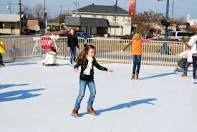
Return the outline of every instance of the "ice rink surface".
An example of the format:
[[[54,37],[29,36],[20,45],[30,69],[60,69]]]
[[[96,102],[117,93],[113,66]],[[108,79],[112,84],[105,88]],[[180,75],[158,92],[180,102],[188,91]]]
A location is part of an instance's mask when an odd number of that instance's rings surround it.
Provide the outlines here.
[[[78,94],[79,84],[79,77],[77,73],[74,73],[73,68],[64,61],[59,61],[60,66],[54,67],[43,67],[40,60],[26,60],[7,64],[5,68],[0,68],[0,132],[197,132],[197,85],[192,83],[192,73],[189,73],[189,78],[182,78],[181,73],[175,74],[172,67],[146,66],[142,66],[140,77],[140,80],[130,80],[131,65],[125,64],[102,64],[113,69],[115,73],[108,73],[96,70],[95,79],[97,89],[97,93],[94,107],[97,111],[97,116],[86,115],[86,105],[89,93],[88,89],[85,97],[82,103],[80,111],[80,118],[75,118],[70,115]]]

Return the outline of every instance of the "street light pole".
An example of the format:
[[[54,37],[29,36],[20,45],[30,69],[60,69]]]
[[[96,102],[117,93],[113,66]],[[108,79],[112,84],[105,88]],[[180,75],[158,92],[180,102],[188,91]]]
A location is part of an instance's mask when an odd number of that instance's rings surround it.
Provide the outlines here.
[[[165,34],[164,39],[165,43],[164,41],[162,48],[161,49],[161,54],[170,55],[170,48],[168,46],[168,41],[167,43],[168,39],[168,28],[169,24],[167,24],[169,21],[169,3],[170,5],[169,0],[167,0],[166,5],[166,9],[165,24]]]
[[[169,18],[169,5],[170,7],[169,3],[170,4],[169,0],[167,0],[166,7],[166,18],[165,18],[168,22]],[[168,41],[168,25],[166,25],[165,28],[165,39],[164,37],[165,41]]]

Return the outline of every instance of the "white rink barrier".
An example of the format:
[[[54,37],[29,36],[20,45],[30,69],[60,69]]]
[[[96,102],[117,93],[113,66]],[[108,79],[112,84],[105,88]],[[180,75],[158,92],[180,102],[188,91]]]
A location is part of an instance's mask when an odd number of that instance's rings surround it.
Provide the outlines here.
[[[183,43],[179,42],[167,41],[168,42],[160,41],[148,41],[143,44],[143,52],[142,63],[144,64],[151,65],[170,66],[174,66],[176,65],[179,58],[178,55],[185,50],[185,47]],[[79,40],[80,49],[79,53],[84,47],[84,44],[91,44],[95,46],[97,50],[97,51],[96,55],[98,60],[102,62],[113,63],[131,63],[132,58],[131,55],[131,47],[128,48],[125,52],[121,52],[124,47],[129,43],[130,43],[130,40],[119,39],[101,38],[94,38],[90,39],[86,39],[88,40],[80,39]],[[0,36],[0,40],[5,42],[7,51],[4,55],[4,60],[9,61],[13,61],[16,59],[34,57],[41,57],[43,52],[42,51],[40,44],[40,37],[38,36]],[[61,38],[53,39],[55,42],[55,46],[57,47],[59,56],[63,58],[65,57],[66,59],[70,56],[67,50],[67,38],[65,37],[59,37]]]

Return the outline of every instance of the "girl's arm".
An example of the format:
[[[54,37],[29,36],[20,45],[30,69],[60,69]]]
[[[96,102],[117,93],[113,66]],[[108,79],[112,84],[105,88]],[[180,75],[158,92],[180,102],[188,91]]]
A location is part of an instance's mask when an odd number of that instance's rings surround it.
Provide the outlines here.
[[[78,69],[81,65],[82,64],[77,63],[74,67],[74,69]]]
[[[179,54],[180,59],[181,58],[183,58],[187,56],[187,52],[185,51]]]
[[[108,69],[107,68],[102,66],[99,64],[98,63],[94,57],[93,64],[97,69],[104,71],[108,71]]]
[[[130,43],[126,45],[123,49],[124,52],[132,43],[131,41]]]

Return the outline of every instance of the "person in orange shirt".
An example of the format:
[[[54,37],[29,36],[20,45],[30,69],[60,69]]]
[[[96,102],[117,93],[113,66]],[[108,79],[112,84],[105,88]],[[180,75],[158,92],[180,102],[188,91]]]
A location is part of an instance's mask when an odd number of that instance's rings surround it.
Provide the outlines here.
[[[131,43],[130,43],[124,47],[123,51],[125,51],[130,45],[131,47],[131,52],[133,59],[133,67],[132,78],[130,79],[139,79],[139,74],[141,66],[141,61],[143,49],[143,39],[141,34],[139,33],[135,33],[132,39]]]

